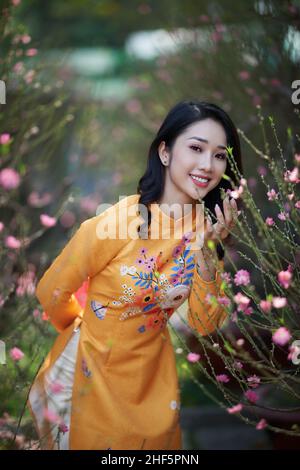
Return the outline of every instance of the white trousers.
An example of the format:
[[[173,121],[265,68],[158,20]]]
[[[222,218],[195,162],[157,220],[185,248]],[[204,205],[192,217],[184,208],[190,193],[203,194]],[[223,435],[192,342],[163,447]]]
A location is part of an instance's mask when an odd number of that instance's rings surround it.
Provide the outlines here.
[[[62,418],[64,423],[69,429],[65,432],[59,432],[57,424],[51,422],[51,432],[55,443],[54,450],[69,450],[69,435],[71,411],[72,395],[77,351],[80,334],[80,326],[73,333],[65,348],[53,365],[46,373],[44,386],[45,388],[48,412],[58,415]],[[39,394],[32,389],[29,398],[32,409],[35,414],[37,425],[43,420],[44,404],[42,404]]]

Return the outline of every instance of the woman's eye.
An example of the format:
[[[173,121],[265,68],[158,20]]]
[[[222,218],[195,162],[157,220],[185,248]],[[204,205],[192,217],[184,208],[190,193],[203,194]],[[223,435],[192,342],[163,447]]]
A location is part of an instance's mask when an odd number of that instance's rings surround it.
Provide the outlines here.
[[[202,148],[198,146],[191,146],[192,149],[197,151],[198,150],[202,151]]]
[[[221,154],[217,154],[215,155],[218,159],[222,160],[226,159],[226,155],[222,153]],[[202,148],[201,147],[192,145],[190,148],[196,151],[198,151],[202,152]]]

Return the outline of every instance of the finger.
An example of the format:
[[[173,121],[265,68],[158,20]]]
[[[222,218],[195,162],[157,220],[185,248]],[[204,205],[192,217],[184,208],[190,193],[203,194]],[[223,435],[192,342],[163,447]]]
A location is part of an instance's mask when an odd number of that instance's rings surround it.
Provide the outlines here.
[[[238,209],[237,204],[234,198],[233,197],[230,201],[230,203],[234,216],[237,216]]]
[[[208,235],[211,235],[213,232],[213,225],[210,215],[208,215],[207,218],[207,230],[206,230]]]
[[[210,239],[212,238],[213,234],[213,224],[210,216],[208,215],[207,214],[205,230],[204,235],[204,240],[205,242]]]
[[[227,195],[224,200],[223,203],[225,219],[225,223],[227,227],[230,227],[232,224],[233,220],[233,216],[229,201],[229,199],[228,195]]]
[[[225,220],[222,212],[218,204],[215,205],[215,210],[217,218],[217,222],[219,222],[222,226],[222,223],[225,227]]]
[[[214,239],[219,240],[224,238],[228,235],[228,231],[225,228],[223,224],[220,224],[220,222],[216,222],[213,227],[214,231],[213,236]]]

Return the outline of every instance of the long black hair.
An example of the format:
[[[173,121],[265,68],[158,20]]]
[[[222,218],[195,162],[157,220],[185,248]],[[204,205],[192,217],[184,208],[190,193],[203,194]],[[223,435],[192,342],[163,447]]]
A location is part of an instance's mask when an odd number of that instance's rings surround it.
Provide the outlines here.
[[[236,127],[229,116],[223,109],[216,105],[208,102],[195,100],[185,100],[177,103],[167,114],[149,148],[147,166],[146,171],[139,181],[136,193],[140,194],[139,203],[143,207],[147,207],[148,213],[147,222],[138,227],[138,232],[141,239],[147,234],[151,223],[151,217],[150,204],[159,200],[163,193],[165,181],[165,174],[166,168],[162,163],[158,153],[158,148],[161,141],[165,141],[166,146],[172,151],[176,138],[188,127],[194,123],[205,119],[210,118],[221,124],[224,129],[227,140],[227,146],[232,148],[232,152],[234,160],[240,174],[243,174],[240,141]],[[233,189],[229,180],[221,178],[219,184],[208,193],[203,199],[206,208],[215,216],[215,204],[218,204],[222,211],[221,187],[225,192],[229,189]],[[238,185],[239,179],[232,170],[228,161],[225,173],[234,183],[234,185]],[[217,243],[217,249],[218,259],[224,258],[224,251],[220,243]],[[228,244],[232,243],[231,234],[222,242]]]

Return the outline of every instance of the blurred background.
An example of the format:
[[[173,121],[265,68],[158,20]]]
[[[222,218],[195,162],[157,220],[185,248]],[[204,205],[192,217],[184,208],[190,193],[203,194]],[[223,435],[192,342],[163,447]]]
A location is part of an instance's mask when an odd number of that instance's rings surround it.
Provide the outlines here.
[[[0,319],[1,335],[8,338],[15,323],[14,340],[26,354],[24,368],[15,364],[6,364],[17,387],[13,395],[7,393],[12,384],[5,374],[0,398],[3,420],[16,419],[22,411],[21,403],[37,365],[52,343],[55,334],[37,307],[28,285],[41,275],[81,222],[95,214],[100,202],[115,203],[121,195],[136,194],[137,182],[145,170],[149,146],[166,113],[179,100],[192,98],[214,102],[226,110],[241,131],[244,171],[250,188],[264,215],[273,215],[265,199],[265,189],[259,182],[259,175],[269,176],[262,154],[278,152],[279,142],[289,164],[300,143],[290,137],[299,130],[299,105],[292,100],[292,83],[300,78],[300,2],[295,0],[208,0],[148,0],[84,0],[58,1],[16,0],[2,3],[2,28],[9,21],[9,35],[4,37],[1,46],[1,77],[9,77],[5,107],[1,107],[1,130],[5,132],[5,123],[11,122],[10,133],[14,144],[8,149],[2,149],[2,162],[12,156],[22,178],[22,184],[18,200],[2,209],[1,220],[6,225],[12,220],[15,225],[21,224],[28,239],[28,248],[18,270],[10,268],[15,264],[14,253],[8,257],[4,271],[4,282],[15,289],[22,269],[32,273],[25,290],[26,301],[24,310],[9,302]],[[299,438],[281,435],[265,429],[258,430],[233,416],[211,399],[210,394],[215,392],[208,380],[195,369],[196,383],[190,377],[191,364],[186,364],[176,333],[172,334],[176,355],[182,395],[182,424],[184,432],[184,449],[263,449],[292,448],[299,445]],[[201,353],[201,345],[177,324],[177,329],[193,351]],[[23,432],[30,434],[31,422],[25,411]],[[276,124],[276,137],[270,125],[262,126],[270,115]],[[3,289],[3,298],[10,300],[11,290]],[[42,212],[51,218],[41,223],[39,217]],[[300,422],[298,414],[292,419],[293,424]],[[255,284],[257,273],[252,269],[252,279]],[[27,328],[26,339],[23,334],[25,321]],[[214,356],[216,369],[221,368]],[[16,324],[11,318],[13,311]]]

